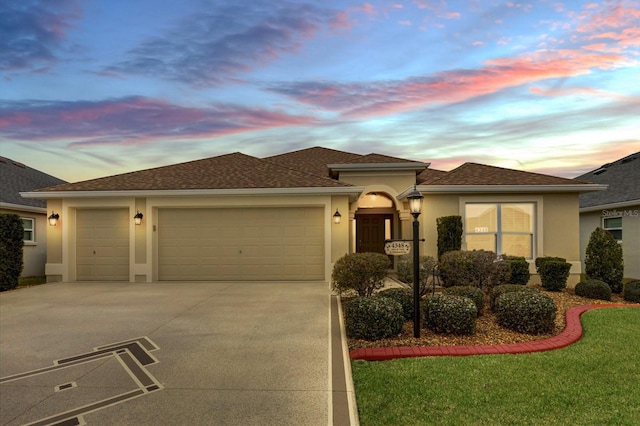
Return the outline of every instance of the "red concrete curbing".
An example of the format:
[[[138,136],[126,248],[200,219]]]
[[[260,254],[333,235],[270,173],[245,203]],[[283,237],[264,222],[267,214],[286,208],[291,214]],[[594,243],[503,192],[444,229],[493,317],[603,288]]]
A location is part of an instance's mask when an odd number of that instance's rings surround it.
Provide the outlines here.
[[[564,330],[559,334],[548,339],[521,343],[497,345],[475,345],[406,347],[408,346],[392,347],[366,348],[356,349],[350,352],[350,358],[354,360],[381,361],[399,358],[437,356],[463,356],[497,354],[513,354],[528,353],[552,350],[565,347],[581,339],[583,332],[580,317],[583,313],[591,309],[615,307],[633,307],[640,308],[640,305],[616,304],[595,304],[591,305],[582,305],[568,309],[566,313],[566,325]]]

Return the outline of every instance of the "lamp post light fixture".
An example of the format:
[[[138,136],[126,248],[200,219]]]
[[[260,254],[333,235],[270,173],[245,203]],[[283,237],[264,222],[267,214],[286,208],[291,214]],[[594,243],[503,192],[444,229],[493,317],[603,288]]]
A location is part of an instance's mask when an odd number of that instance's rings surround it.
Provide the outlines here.
[[[420,338],[420,299],[419,278],[420,268],[419,245],[419,223],[418,218],[421,213],[424,196],[414,187],[413,191],[407,195],[410,213],[414,217],[413,226],[413,271],[414,303],[414,338]]]
[[[52,214],[48,217],[49,225],[52,226],[56,226],[60,216],[59,215],[53,211],[52,210]]]
[[[135,225],[141,225],[142,220],[143,216],[143,214],[139,211],[138,210],[135,216],[134,214],[134,221]]]
[[[340,224],[341,222],[341,215],[338,210],[337,208],[336,211],[333,216],[333,220],[335,224]]]

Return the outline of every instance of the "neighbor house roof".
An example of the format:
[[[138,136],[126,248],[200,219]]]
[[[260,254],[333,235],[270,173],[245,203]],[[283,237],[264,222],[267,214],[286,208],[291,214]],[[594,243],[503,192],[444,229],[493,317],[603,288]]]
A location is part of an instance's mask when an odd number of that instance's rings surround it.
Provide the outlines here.
[[[22,197],[19,192],[25,192],[32,191],[37,189],[66,183],[65,181],[52,176],[27,166],[23,164],[4,157],[0,157],[0,204],[6,207],[10,207],[25,206],[39,208],[46,208],[46,201]]]
[[[279,166],[271,162],[240,153],[234,153],[215,157],[155,168],[63,185],[44,189],[49,192],[84,191],[116,191],[229,189],[268,188],[351,187],[349,184]]]
[[[600,184],[607,184],[608,188],[604,191],[594,193],[582,194],[580,197],[580,208],[586,208],[600,206],[613,205],[622,203],[627,204],[640,204],[640,151],[630,155],[611,163],[606,164],[598,168],[576,178],[580,180],[592,182]]]

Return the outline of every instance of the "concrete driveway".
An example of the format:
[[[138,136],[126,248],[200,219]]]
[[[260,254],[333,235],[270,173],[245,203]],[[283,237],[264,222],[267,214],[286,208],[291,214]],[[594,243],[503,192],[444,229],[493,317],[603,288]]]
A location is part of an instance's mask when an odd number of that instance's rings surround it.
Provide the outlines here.
[[[179,424],[262,425],[304,425],[355,424],[352,389],[345,382],[349,369],[344,367],[345,351],[340,345],[340,330],[337,323],[337,304],[324,283],[56,283],[2,293],[0,299],[0,425],[40,424],[139,425]]]

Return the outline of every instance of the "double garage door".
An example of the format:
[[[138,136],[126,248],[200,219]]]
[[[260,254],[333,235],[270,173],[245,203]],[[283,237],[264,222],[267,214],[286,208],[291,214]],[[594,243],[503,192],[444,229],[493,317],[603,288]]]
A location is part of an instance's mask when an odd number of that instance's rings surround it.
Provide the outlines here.
[[[163,280],[187,281],[208,280],[239,281],[266,280],[270,281],[287,280],[324,280],[325,257],[324,252],[324,209],[317,207],[267,208],[225,208],[159,209],[157,233],[158,243],[158,279]]]

